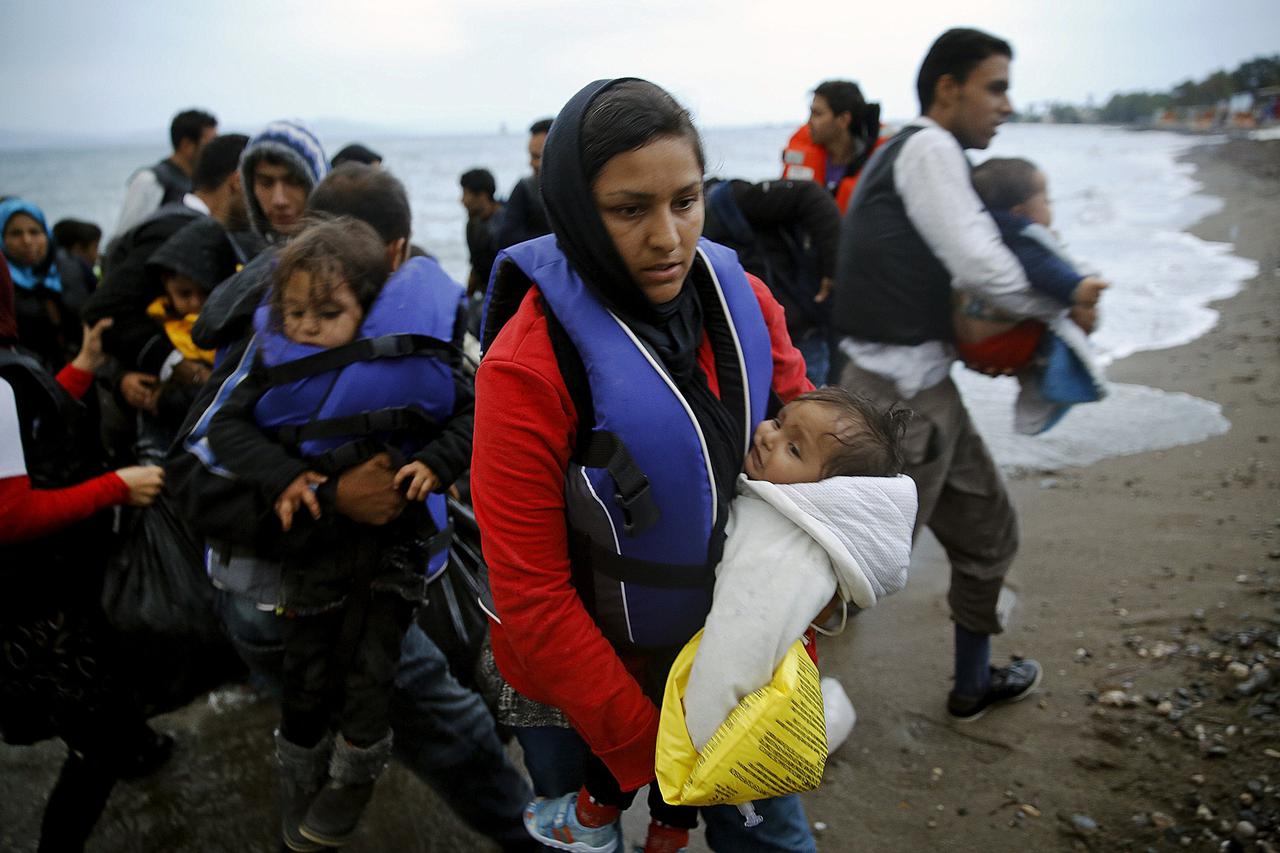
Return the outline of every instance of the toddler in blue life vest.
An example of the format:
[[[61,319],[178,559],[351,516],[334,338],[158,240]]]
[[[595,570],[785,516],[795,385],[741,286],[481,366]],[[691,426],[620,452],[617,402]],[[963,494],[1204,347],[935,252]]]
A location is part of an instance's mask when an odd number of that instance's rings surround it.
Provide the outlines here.
[[[824,612],[837,607],[843,628],[846,608],[864,609],[905,586],[917,505],[915,483],[902,473],[901,437],[911,413],[900,408],[886,412],[838,387],[826,387],[801,395],[757,427],[730,508],[724,552],[717,568],[713,599],[682,702],[686,725],[693,746],[700,751],[743,698],[769,683],[788,650]],[[589,755],[584,789],[557,799],[534,802],[526,811],[526,826],[543,844],[562,849],[608,852],[618,844],[616,784],[601,761]],[[652,818],[645,853],[681,850],[696,819],[696,808],[670,806],[654,795],[658,784],[652,782],[649,803]],[[546,829],[558,819],[561,830],[568,824],[570,844]]]
[[[310,225],[280,252],[267,302],[257,310],[251,368],[211,420],[208,437],[219,463],[260,492],[282,527],[278,613],[283,616],[284,661],[281,724],[276,736],[281,783],[283,841],[291,851],[343,846],[352,835],[391,753],[389,706],[400,645],[415,607],[423,600],[426,572],[442,568],[449,544],[440,470],[457,474],[470,454],[471,397],[456,390],[450,353],[461,289],[426,258],[407,261],[389,278],[388,250],[372,227],[350,218]],[[393,480],[409,501],[401,516],[384,525],[361,524],[333,511],[337,475],[382,453],[402,458]]]

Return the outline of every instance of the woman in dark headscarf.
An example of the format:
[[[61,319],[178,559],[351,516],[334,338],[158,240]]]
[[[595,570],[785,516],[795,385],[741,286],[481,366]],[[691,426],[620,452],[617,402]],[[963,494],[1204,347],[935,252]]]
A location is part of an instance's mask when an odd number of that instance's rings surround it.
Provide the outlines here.
[[[60,369],[76,353],[81,337],[79,311],[88,295],[82,285],[72,285],[81,278],[69,276],[65,285],[50,231],[42,211],[35,205],[15,196],[0,201],[0,232],[3,236],[3,252],[14,290],[18,335],[23,346],[37,354],[54,370]]]
[[[20,329],[8,267],[0,267],[0,589],[0,735],[7,743],[24,744],[57,735],[68,744],[68,756],[46,806],[39,851],[80,851],[118,778],[150,772],[169,754],[171,739],[151,731],[118,673],[121,662],[112,630],[106,625],[98,600],[111,538],[111,506],[149,504],[161,490],[162,469],[152,466],[105,470],[96,422],[78,400],[92,385],[93,373],[104,361],[100,339],[109,319],[85,333],[82,351],[55,376],[18,342]]]
[[[729,502],[751,435],[775,395],[785,401],[809,389],[802,359],[787,337],[782,311],[763,283],[743,272],[732,251],[700,239],[703,220],[703,152],[689,115],[668,93],[644,80],[624,79],[591,83],[559,112],[545,147],[540,187],[554,233],[507,249],[496,261],[484,332],[486,354],[479,369],[472,484],[496,610],[491,632],[494,656],[503,675],[521,696],[561,710],[573,732],[544,727],[517,729],[539,794],[560,798],[530,807],[525,823],[544,844],[605,851],[619,844],[616,816],[653,777],[659,696],[674,653],[703,625]],[[747,831],[732,806],[704,810],[709,842],[716,850],[814,850],[798,797],[764,801],[765,824]],[[678,849],[692,826],[651,795],[649,807],[676,826],[651,826],[647,850]],[[592,799],[579,793],[584,763]]]

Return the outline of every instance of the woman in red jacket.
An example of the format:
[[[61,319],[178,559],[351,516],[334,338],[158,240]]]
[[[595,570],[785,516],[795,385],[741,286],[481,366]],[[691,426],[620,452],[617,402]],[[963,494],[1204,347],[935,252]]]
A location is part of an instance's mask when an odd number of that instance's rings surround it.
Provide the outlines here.
[[[121,671],[122,655],[97,603],[111,536],[111,506],[150,504],[161,490],[163,476],[160,467],[139,465],[106,472],[96,422],[78,400],[92,387],[93,373],[104,361],[100,340],[109,319],[84,332],[81,352],[54,377],[34,354],[19,347],[13,286],[0,263],[0,589],[0,737],[10,744],[25,744],[56,735],[68,745],[68,754],[44,811],[39,851],[81,851],[117,779],[138,777],[158,767],[170,754],[172,739],[150,730]]]
[[[517,730],[539,793],[561,799],[531,807],[525,822],[542,842],[567,849],[609,851],[621,841],[615,818],[640,788],[653,780],[659,697],[670,661],[705,617],[728,504],[752,431],[770,405],[810,389],[802,359],[787,337],[782,311],[762,282],[745,274],[730,251],[700,239],[703,220],[701,144],[688,115],[665,91],[645,81],[624,79],[590,83],[560,111],[543,153],[542,192],[554,234],[507,249],[495,263],[484,334],[487,352],[478,371],[472,485],[496,611],[491,633],[495,659],[504,677],[522,696],[561,710],[575,734],[548,738],[544,729]],[[731,806],[703,810],[710,845],[721,850],[814,850],[814,844],[797,797],[767,801],[763,826],[746,830]],[[679,849],[690,827],[651,827],[647,850]],[[584,761],[594,799],[578,795],[575,761]],[[655,786],[651,787],[651,811],[663,811]]]

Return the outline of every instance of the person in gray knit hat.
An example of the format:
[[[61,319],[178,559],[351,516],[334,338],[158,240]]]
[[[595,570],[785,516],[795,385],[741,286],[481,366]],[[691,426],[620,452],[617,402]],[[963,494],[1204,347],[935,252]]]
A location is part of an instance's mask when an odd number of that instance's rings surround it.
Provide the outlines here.
[[[270,123],[251,139],[242,156],[240,166],[243,187],[252,191],[245,194],[252,227],[272,243],[287,239],[299,227],[308,195],[328,171],[327,160],[320,142],[312,132],[299,122],[281,120]]]

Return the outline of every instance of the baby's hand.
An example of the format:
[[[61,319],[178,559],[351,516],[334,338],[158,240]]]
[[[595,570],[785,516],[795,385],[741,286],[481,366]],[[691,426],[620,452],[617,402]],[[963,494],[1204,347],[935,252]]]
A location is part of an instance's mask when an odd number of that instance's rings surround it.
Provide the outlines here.
[[[1102,291],[1108,288],[1110,284],[1095,276],[1087,276],[1079,282],[1073,294],[1073,304],[1089,307],[1095,306],[1099,301]]]
[[[406,498],[410,501],[417,501],[424,500],[429,494],[440,486],[440,481],[438,477],[430,468],[420,461],[413,461],[403,466],[395,475],[394,484],[397,489],[401,488],[403,482],[407,479],[413,478],[408,487],[404,492]]]
[[[301,474],[284,489],[275,502],[274,509],[281,522],[283,531],[290,531],[294,515],[302,505],[306,506],[313,518],[319,519],[321,514],[320,504],[315,494],[315,488],[324,483],[329,478],[312,471],[307,471]]]

